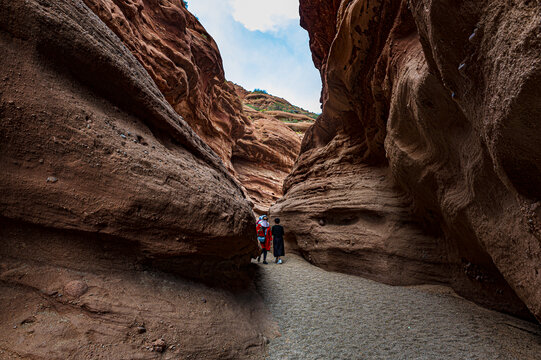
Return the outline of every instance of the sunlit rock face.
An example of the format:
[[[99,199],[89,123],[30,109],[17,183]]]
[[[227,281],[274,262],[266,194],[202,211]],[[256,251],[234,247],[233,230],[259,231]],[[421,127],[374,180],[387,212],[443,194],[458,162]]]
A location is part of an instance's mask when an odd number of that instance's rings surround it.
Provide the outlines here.
[[[245,188],[250,199],[254,204],[254,213],[259,214],[267,213],[271,205],[282,196],[282,185],[284,180],[289,173],[300,150],[301,141],[298,135],[280,120],[272,116],[265,115],[259,112],[247,109],[246,114],[251,117],[251,123],[244,137],[238,140],[233,153],[233,165],[239,180]]]
[[[541,140],[537,128],[541,113],[541,54],[540,9],[536,2],[518,1],[511,5],[504,1],[356,1],[328,2],[301,0],[302,23],[310,35],[315,64],[320,69],[323,81],[323,114],[305,136],[299,159],[284,185],[285,195],[272,209],[272,215],[281,216],[289,233],[289,242],[316,264],[369,277],[392,284],[433,282],[449,284],[462,295],[493,308],[527,317],[532,313],[541,320],[541,247],[539,205],[541,178]],[[316,16],[320,7],[325,9],[321,18]],[[335,17],[328,15],[333,8]]]
[[[231,84],[225,80],[222,60],[216,43],[199,22],[183,5],[182,1],[160,0],[113,1],[109,0],[83,0],[124,43],[145,68],[173,108],[181,115],[192,128],[220,157],[228,169],[232,170],[231,160],[232,150],[236,141],[243,136],[247,120],[242,113],[242,105],[235,93]]]
[[[183,6],[181,1],[161,0],[114,1],[106,0],[83,0],[125,44],[146,69],[173,108],[181,115],[192,128],[219,156],[235,179],[239,181],[257,213],[264,213],[282,194],[282,182],[291,169],[300,148],[300,139],[278,117],[271,114],[253,114],[253,109],[244,107],[244,97],[250,93],[231,82],[226,81],[221,58],[217,45],[195,17]]]
[[[250,122],[250,126],[246,126],[246,134],[237,142],[233,156],[233,165],[239,179],[247,191],[250,198],[255,204],[254,211],[257,215],[267,213],[269,208],[282,196],[282,186],[284,180],[291,170],[300,150],[301,139],[308,127],[313,124],[315,115],[290,104],[286,100],[261,92],[249,92],[236,85],[237,93],[244,105],[244,111]]]

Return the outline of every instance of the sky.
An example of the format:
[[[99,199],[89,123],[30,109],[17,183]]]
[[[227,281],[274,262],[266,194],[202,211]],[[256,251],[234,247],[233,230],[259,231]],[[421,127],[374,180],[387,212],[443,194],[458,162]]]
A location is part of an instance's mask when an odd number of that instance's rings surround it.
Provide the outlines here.
[[[248,90],[262,89],[273,95],[284,98],[293,104],[317,113],[321,112],[319,101],[321,88],[320,76],[311,59],[308,34],[299,24],[299,0],[187,0],[189,11],[194,14],[217,43],[223,60],[226,78],[242,86]]]

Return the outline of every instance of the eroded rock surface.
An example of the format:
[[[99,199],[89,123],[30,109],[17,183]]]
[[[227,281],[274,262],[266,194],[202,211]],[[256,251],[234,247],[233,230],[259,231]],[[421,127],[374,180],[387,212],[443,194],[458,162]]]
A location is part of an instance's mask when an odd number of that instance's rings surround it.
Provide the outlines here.
[[[236,85],[236,91],[244,105],[244,112],[250,121],[250,125],[246,127],[246,134],[238,140],[233,155],[233,166],[240,181],[246,189],[248,194],[255,205],[253,210],[257,214],[267,213],[270,206],[274,203],[283,195],[282,190],[283,181],[291,170],[300,150],[301,139],[305,130],[304,126],[310,126],[313,122],[313,118],[308,116],[309,112],[304,111],[283,99],[267,94],[247,91]]]
[[[74,0],[64,4],[9,2],[2,5],[3,74],[2,111],[2,166],[5,172],[2,177],[2,216],[50,227],[113,235],[138,242],[147,251],[155,256],[204,255],[228,258],[250,255],[256,247],[252,238],[253,223],[248,202],[244,198],[242,192],[215,154],[170,107],[145,71],[120,42],[83,4]],[[53,176],[57,181],[48,181]]]
[[[315,65],[320,69],[324,83],[322,94],[323,114],[305,136],[299,158],[284,187],[286,195],[271,211],[281,216],[290,232],[289,241],[314,262],[330,268],[355,273],[393,284],[436,282],[449,284],[462,295],[490,307],[528,317],[530,312],[541,320],[541,246],[539,207],[540,143],[536,129],[541,113],[541,87],[534,85],[541,80],[541,9],[536,1],[476,1],[459,3],[451,1],[380,1],[358,0],[326,3],[321,22],[315,15],[322,1],[301,0],[302,24],[309,30]],[[323,201],[312,202],[314,195]],[[328,15],[334,8],[336,17]],[[330,221],[333,231],[326,230]]]
[[[287,124],[275,120],[283,119],[290,113],[282,112],[265,116],[255,116],[244,106],[245,102],[259,105],[256,100],[244,99],[256,96],[225,79],[222,61],[217,45],[195,17],[183,5],[181,1],[161,0],[114,1],[108,0],[84,0],[87,5],[114,31],[146,69],[175,111],[181,115],[192,128],[220,157],[229,171],[243,185],[256,213],[267,212],[270,205],[282,196],[281,183],[291,169],[300,148],[300,142],[293,132],[287,130]],[[278,103],[278,98],[271,96],[265,96],[267,106]],[[313,120],[304,114],[290,114],[301,118],[306,122]],[[277,147],[277,136],[282,139]],[[285,100],[279,99],[290,106]]]
[[[225,80],[222,60],[216,43],[199,22],[184,6],[182,1],[160,0],[113,1],[109,0],[83,0],[125,44],[146,69],[173,108],[181,115],[192,128],[220,157],[228,169],[232,172],[231,157],[236,141],[243,136],[246,126],[249,122],[242,112],[242,104],[236,95],[234,86]]]
[[[250,289],[239,295],[208,295],[207,304],[216,300],[212,308],[190,307],[187,297],[175,297],[181,290],[203,295],[212,291],[178,277],[212,278],[215,282],[248,283],[239,269],[257,252],[252,209],[242,190],[218,157],[171,107],[144,68],[119,39],[81,0],[52,1],[46,0],[1,0],[0,5],[1,80],[0,107],[0,165],[2,172],[0,179],[0,252],[2,351],[12,357],[113,358],[148,358],[154,356],[142,347],[164,336],[168,344],[181,344],[184,353],[200,353],[208,358],[247,358],[264,350],[263,328],[252,324],[260,312]],[[142,313],[149,338],[134,337]],[[211,330],[226,334],[237,333],[238,338],[213,337],[214,341],[208,342]],[[190,320],[193,336],[189,337],[180,330]],[[176,274],[167,277],[156,268]]]
[[[0,252],[0,355],[1,359],[176,359],[181,358],[204,359],[257,359],[262,357],[267,339],[277,336],[278,330],[253,286],[233,290],[208,286],[157,270],[140,263],[140,253],[136,244],[117,239],[106,242],[102,236],[51,229],[0,220],[0,234],[2,241]]]

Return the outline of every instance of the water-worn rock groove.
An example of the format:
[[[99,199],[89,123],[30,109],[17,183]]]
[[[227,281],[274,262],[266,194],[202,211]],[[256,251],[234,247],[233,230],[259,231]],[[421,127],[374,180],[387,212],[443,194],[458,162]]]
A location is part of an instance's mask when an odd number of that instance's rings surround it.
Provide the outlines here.
[[[455,295],[450,289],[442,287],[393,287],[359,277],[326,271],[316,267],[296,256],[288,256],[288,261],[282,265],[270,264],[260,266],[257,282],[258,289],[279,324],[282,336],[271,341],[268,359],[538,359],[541,352],[541,327],[508,315],[485,309]]]

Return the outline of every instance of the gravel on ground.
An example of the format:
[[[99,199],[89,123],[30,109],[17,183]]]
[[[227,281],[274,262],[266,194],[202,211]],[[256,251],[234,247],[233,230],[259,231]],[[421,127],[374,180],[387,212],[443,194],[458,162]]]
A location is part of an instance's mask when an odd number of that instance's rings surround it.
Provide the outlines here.
[[[269,345],[268,359],[481,359],[541,359],[541,326],[504,314],[486,309],[457,296],[448,288],[435,286],[407,287],[390,286],[355,276],[325,271],[310,264],[297,255],[288,255],[283,264],[275,264],[271,259],[268,265],[258,265],[257,288],[279,325],[282,336],[272,340]]]

